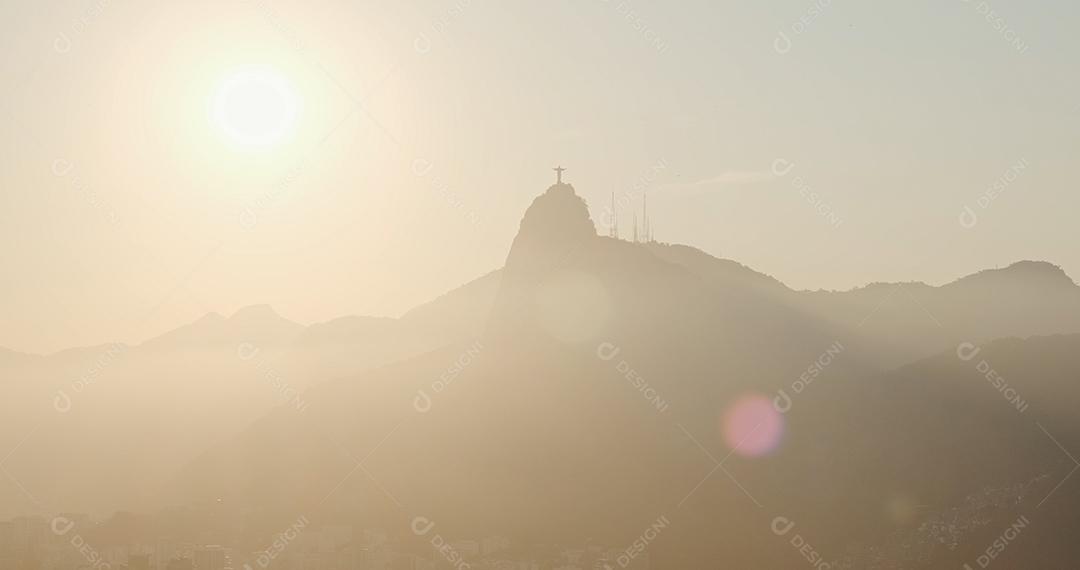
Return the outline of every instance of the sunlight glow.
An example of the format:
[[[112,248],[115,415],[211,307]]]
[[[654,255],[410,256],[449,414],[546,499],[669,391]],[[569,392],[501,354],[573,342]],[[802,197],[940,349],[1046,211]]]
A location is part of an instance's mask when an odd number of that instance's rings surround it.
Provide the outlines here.
[[[235,72],[220,85],[212,104],[212,122],[226,137],[229,141],[243,147],[271,147],[282,143],[292,134],[300,112],[300,100],[291,84],[285,76],[271,66],[250,66]]]

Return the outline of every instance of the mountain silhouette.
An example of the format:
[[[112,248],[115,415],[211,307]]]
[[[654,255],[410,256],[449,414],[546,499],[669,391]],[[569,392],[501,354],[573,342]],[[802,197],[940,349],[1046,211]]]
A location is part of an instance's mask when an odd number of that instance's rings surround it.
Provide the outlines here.
[[[556,267],[563,258],[574,249],[596,238],[595,227],[590,217],[585,201],[578,196],[570,184],[560,183],[548,188],[546,192],[536,198],[526,211],[520,225],[520,229],[512,243],[506,262],[508,272],[523,279],[531,274],[538,274]]]
[[[586,535],[608,544],[628,544],[657,516],[666,515],[677,529],[658,537],[649,554],[658,567],[703,567],[719,557],[739,567],[806,563],[768,530],[775,515],[805,522],[816,546],[838,567],[865,568],[903,558],[910,567],[955,567],[975,551],[992,524],[1030,511],[1070,470],[1069,460],[1042,428],[1069,449],[1080,448],[1080,427],[1074,419],[1080,370],[1080,288],[1055,265],[1032,261],[981,272],[938,287],[917,283],[875,284],[845,292],[798,291],[744,265],[682,245],[634,243],[597,235],[584,202],[568,184],[556,184],[529,206],[503,266],[395,319],[352,316],[304,327],[263,306],[244,308],[229,317],[213,314],[138,345],[101,345],[42,356],[3,354],[0,359],[12,397],[3,404],[1,439],[12,449],[44,412],[54,418],[32,433],[35,454],[14,456],[7,467],[39,493],[71,509],[153,509],[169,504],[219,504],[236,513],[257,513],[265,504],[286,512],[359,511],[372,526],[405,525],[415,516],[431,517],[452,534],[506,533],[527,542],[572,542]],[[753,459],[734,452],[720,429],[731,406],[749,396],[773,400],[782,389],[792,401],[775,451]],[[1065,486],[1039,510],[1063,529],[1079,528],[1070,508],[1077,494]],[[942,538],[924,527],[963,517],[957,548],[941,550]],[[829,351],[836,351],[811,387],[796,393],[791,386]],[[1024,400],[1022,412],[987,377],[989,366]],[[24,511],[35,507],[14,490],[1,503]],[[1055,555],[1071,552],[1072,545],[1049,539],[1038,547]],[[69,410],[53,409],[59,390],[71,399]],[[960,346],[979,351],[971,362],[957,357]]]
[[[1075,317],[1076,286],[1046,264],[1026,263],[973,276],[939,288],[916,284],[875,285],[845,293],[792,291],[772,278],[684,246],[636,244],[596,235],[583,203],[568,185],[553,186],[526,211],[503,270],[454,293],[455,300],[484,298],[465,289],[495,293],[485,332],[365,373],[319,384],[304,394],[311,407],[302,413],[282,405],[234,439],[216,445],[178,474],[169,491],[184,500],[220,499],[235,505],[283,504],[295,509],[356,508],[385,523],[424,514],[463,534],[500,531],[542,542],[589,536],[615,544],[626,543],[662,513],[687,530],[660,537],[651,549],[659,567],[701,567],[718,557],[744,568],[767,561],[783,568],[801,562],[798,552],[781,548],[767,528],[778,512],[815,525],[814,542],[836,560],[863,560],[924,517],[950,512],[986,488],[1032,487],[1032,493],[1050,492],[1052,479],[1069,472],[1051,440],[989,385],[974,364],[955,357],[961,339],[1055,333],[1080,324]],[[784,441],[774,454],[752,460],[735,454],[728,465],[733,483],[723,476],[693,491],[715,466],[709,458],[732,457],[717,428],[728,405],[749,393],[772,397],[838,343],[846,349],[785,417]],[[1060,385],[1080,372],[1074,353],[1080,337],[1074,335],[997,342],[982,349],[987,359],[1001,360],[1003,373],[1025,377],[1024,394],[1063,441],[1077,442],[1077,426],[1067,417],[1079,394]],[[1064,495],[1052,515],[1073,529],[1077,523]],[[628,368],[655,394],[651,399],[627,377]],[[925,565],[953,559],[940,553],[917,561]],[[366,476],[339,480],[361,463]],[[1027,374],[1007,364],[1014,360],[1032,364]],[[890,372],[893,362],[917,362]]]
[[[190,324],[168,332],[145,342],[143,347],[188,348],[227,346],[234,349],[237,343],[246,342],[276,346],[286,344],[295,340],[306,327],[281,317],[268,305],[255,305],[240,309],[231,316],[226,318],[216,313],[211,313]]]

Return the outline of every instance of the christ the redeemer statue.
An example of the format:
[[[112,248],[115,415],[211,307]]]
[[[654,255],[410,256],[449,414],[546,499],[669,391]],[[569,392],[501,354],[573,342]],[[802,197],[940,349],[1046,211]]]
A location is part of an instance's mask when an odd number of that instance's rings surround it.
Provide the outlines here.
[[[562,184],[562,174],[566,169],[560,166],[557,167],[552,169],[557,173],[557,184]]]

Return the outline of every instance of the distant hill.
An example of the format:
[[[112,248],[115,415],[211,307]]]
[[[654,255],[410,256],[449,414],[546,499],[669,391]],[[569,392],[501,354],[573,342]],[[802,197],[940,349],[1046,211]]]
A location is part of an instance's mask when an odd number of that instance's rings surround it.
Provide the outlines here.
[[[734,567],[793,567],[806,561],[768,529],[776,515],[795,519],[830,560],[856,568],[890,545],[916,543],[932,551],[912,558],[911,567],[955,567],[956,557],[985,547],[977,540],[994,529],[973,523],[1028,511],[1069,472],[1069,461],[1039,426],[1046,426],[1063,442],[1080,447],[1080,430],[1069,413],[1080,401],[1072,382],[1080,376],[1080,335],[1004,340],[983,346],[973,362],[956,357],[961,342],[1066,329],[1076,286],[1041,264],[1022,264],[937,288],[917,285],[874,286],[846,293],[800,293],[734,262],[718,260],[681,245],[635,244],[595,236],[582,201],[565,185],[548,190],[527,212],[500,278],[486,333],[367,373],[322,384],[304,394],[311,406],[303,413],[280,407],[236,438],[214,447],[178,475],[171,490],[186,501],[216,497],[234,505],[284,504],[303,512],[344,507],[369,513],[373,523],[404,522],[420,513],[441,521],[448,532],[466,535],[495,531],[543,542],[587,536],[613,544],[628,543],[659,514],[669,516],[675,529],[649,548],[658,567],[702,567],[721,556]],[[757,460],[733,455],[719,428],[727,407],[749,393],[770,399],[816,365],[821,378],[795,397],[778,450]],[[919,524],[953,512],[970,517],[955,551],[917,531]],[[985,358],[1029,401],[1028,411],[1018,412],[979,369]],[[1061,502],[1044,505],[1048,517],[1066,528],[1079,528],[1070,492],[1059,491]],[[1013,498],[967,515],[963,505],[987,491]],[[1042,547],[1068,553],[1072,543],[1050,539]],[[890,363],[914,355],[922,359],[888,373]],[[841,351],[822,368],[822,355],[836,345]],[[728,462],[720,473],[709,455]]]
[[[502,270],[495,270],[443,295],[436,299],[408,311],[400,320],[408,326],[421,330],[438,331],[456,339],[471,338],[480,334],[486,326],[501,283]]]
[[[144,348],[185,349],[209,348],[228,345],[235,346],[242,342],[250,342],[265,346],[278,346],[287,344],[295,340],[305,330],[304,326],[281,317],[269,305],[256,305],[243,308],[228,318],[215,313],[211,313],[194,322],[147,341],[140,346]]]
[[[0,350],[0,373],[7,397],[0,399],[0,447],[17,450],[4,465],[21,481],[33,481],[34,493],[68,509],[104,513],[120,508],[143,509],[159,505],[155,498],[161,483],[213,443],[230,438],[278,405],[294,405],[299,395],[316,383],[351,375],[442,347],[470,329],[463,321],[440,322],[444,315],[458,315],[464,310],[453,298],[431,304],[428,317],[419,315],[401,319],[347,317],[306,327],[283,318],[266,305],[244,308],[227,317],[214,313],[135,346],[113,344],[72,349],[41,357]],[[0,487],[0,517],[41,509],[15,486]]]
[[[872,567],[885,549],[920,549],[911,565],[955,564],[959,546],[945,553],[917,525],[964,511],[971,497],[1016,495],[1013,507],[1030,508],[1027,497],[1049,491],[1070,465],[1039,425],[1069,445],[1080,446],[1075,419],[1078,342],[1080,330],[1080,288],[1050,263],[1026,262],[973,275],[937,288],[917,283],[877,284],[846,292],[795,291],[767,275],[687,246],[628,242],[597,236],[585,204],[569,185],[559,184],[538,197],[526,212],[504,266],[396,319],[347,317],[305,327],[282,318],[267,306],[249,307],[229,317],[211,315],[137,346],[104,345],[41,357],[16,357],[21,367],[6,367],[11,397],[0,402],[0,446],[29,442],[4,465],[22,480],[33,481],[33,492],[70,510],[153,509],[164,503],[219,503],[238,513],[269,505],[305,512],[340,509],[366,513],[373,525],[401,524],[423,512],[454,534],[498,532],[537,542],[593,538],[611,544],[628,543],[662,513],[681,529],[664,534],[650,550],[659,567],[698,567],[720,555],[736,567],[806,563],[768,529],[775,516],[798,520],[817,548],[847,567]],[[792,400],[778,449],[755,460],[734,454],[721,429],[730,407],[748,396],[772,400],[782,389]],[[984,358],[1027,401],[1028,411],[1018,412],[979,369]],[[1067,529],[1077,524],[1067,509],[1072,490],[1046,516]],[[40,508],[13,488],[0,501],[16,511]],[[1003,504],[968,521],[1010,516],[1018,510]],[[958,348],[985,345],[972,362],[957,357]],[[964,535],[964,549],[986,531],[983,524]],[[1050,539],[1041,548],[1067,552],[1072,545]],[[70,409],[56,409],[60,390],[70,398]],[[711,458],[726,458],[721,472]]]

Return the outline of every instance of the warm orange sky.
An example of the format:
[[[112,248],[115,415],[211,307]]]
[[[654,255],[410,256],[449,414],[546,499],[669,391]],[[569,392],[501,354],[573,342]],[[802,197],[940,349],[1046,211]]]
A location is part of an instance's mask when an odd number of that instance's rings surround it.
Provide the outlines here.
[[[920,1],[889,5],[825,2],[686,2],[661,8],[646,2],[504,2],[334,3],[257,0],[245,2],[63,2],[5,4],[2,67],[9,86],[0,93],[7,111],[0,196],[0,252],[5,264],[0,346],[37,352],[113,340],[138,341],[203,315],[262,302],[303,323],[349,314],[395,315],[501,265],[525,206],[554,180],[550,168],[561,163],[599,222],[614,190],[628,219],[646,187],[657,240],[685,243],[747,264],[798,288],[848,288],[878,280],[921,280],[937,283],[1020,259],[1047,259],[1080,277],[1077,225],[1080,91],[1076,73],[1080,6],[1057,0],[1025,11],[1021,2],[998,0],[990,21],[979,3]],[[268,65],[289,82],[302,105],[294,129],[280,142],[261,149],[236,148],[209,116],[210,101],[237,69]],[[972,228],[960,224],[965,205],[979,218]]]

